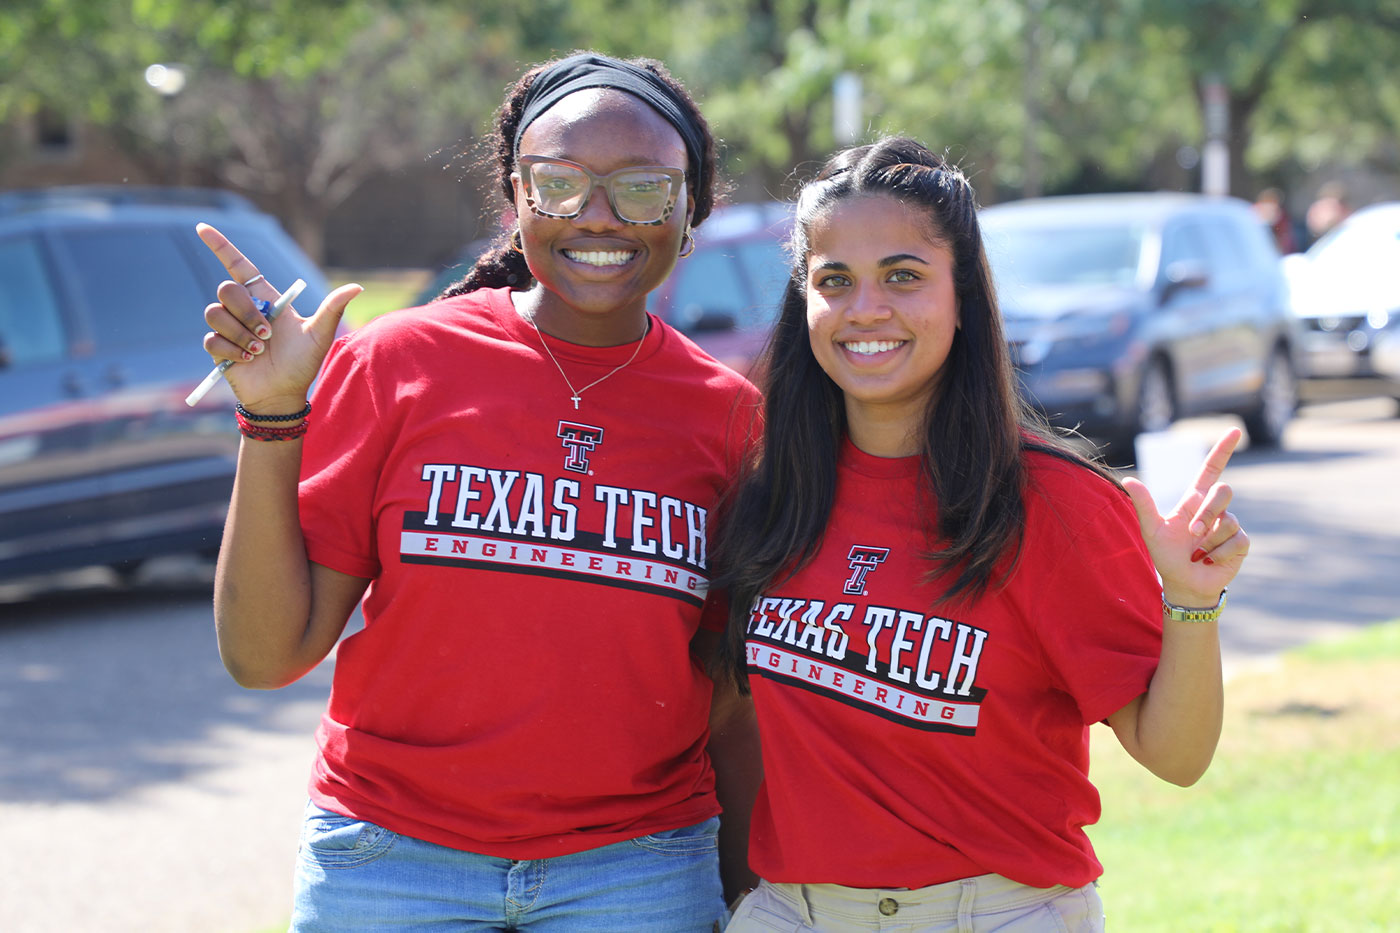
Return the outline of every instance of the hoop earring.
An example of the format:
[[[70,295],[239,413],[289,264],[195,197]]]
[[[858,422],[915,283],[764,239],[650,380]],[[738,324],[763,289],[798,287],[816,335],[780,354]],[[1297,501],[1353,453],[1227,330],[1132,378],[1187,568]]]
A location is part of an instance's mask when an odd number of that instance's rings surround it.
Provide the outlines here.
[[[516,229],[510,238],[509,243],[510,251],[517,253],[523,254],[523,244],[520,230]]]
[[[691,228],[688,225],[683,236],[682,246],[681,250],[678,254],[678,258],[686,258],[694,252],[696,244]]]

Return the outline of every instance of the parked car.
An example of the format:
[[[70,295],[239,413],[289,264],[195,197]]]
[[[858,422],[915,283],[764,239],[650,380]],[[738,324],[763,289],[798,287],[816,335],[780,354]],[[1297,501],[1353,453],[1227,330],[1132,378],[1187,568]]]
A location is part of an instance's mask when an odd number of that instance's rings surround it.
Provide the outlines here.
[[[1303,396],[1307,401],[1382,395],[1400,399],[1400,373],[1394,359],[1400,342],[1400,222],[1400,201],[1373,205],[1357,211],[1304,252],[1285,257],[1283,261],[1292,296],[1292,307],[1303,325],[1301,366]]]
[[[1067,196],[1024,200],[985,208],[981,220],[1012,351],[1027,396],[1055,422],[1107,442],[1113,457],[1132,450],[1132,439],[1140,432],[1164,430],[1178,417],[1206,413],[1236,413],[1243,418],[1252,445],[1277,446],[1297,404],[1296,362],[1297,324],[1290,312],[1277,250],[1243,200],[1178,193]]]
[[[791,231],[792,205],[777,202],[733,204],[716,209],[695,234],[695,251],[678,261],[669,279],[649,296],[648,309],[696,342],[699,346],[721,362],[742,373],[756,376],[753,366],[775,321],[790,263],[783,248]],[[465,275],[492,240],[488,238],[471,241],[419,293],[415,302],[422,305],[436,298],[446,286]]]
[[[231,411],[233,396],[222,381],[196,408],[186,406],[183,399],[211,368],[200,342],[207,329],[202,313],[227,273],[195,235],[196,222],[210,221],[230,237],[275,285],[284,288],[299,276],[308,284],[297,306],[314,309],[328,290],[322,274],[273,219],[239,196],[216,190],[92,186],[0,192],[0,578],[99,564],[130,571],[151,555],[216,550],[229,498],[239,438]]]
[[[759,202],[719,207],[696,232],[695,252],[678,261],[671,277],[649,297],[649,309],[686,335],[717,360],[755,379],[759,375],[753,367],[777,318],[780,303],[790,268],[790,260],[784,248],[792,228],[792,205],[780,202]]]

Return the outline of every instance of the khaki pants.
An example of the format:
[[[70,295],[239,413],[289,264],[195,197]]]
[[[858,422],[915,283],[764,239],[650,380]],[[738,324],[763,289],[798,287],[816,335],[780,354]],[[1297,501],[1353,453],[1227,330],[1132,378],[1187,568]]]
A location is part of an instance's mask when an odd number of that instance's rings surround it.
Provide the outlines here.
[[[761,883],[739,903],[725,933],[809,933],[865,933],[870,930],[897,933],[1102,933],[1104,927],[1103,907],[1094,884],[1077,889],[1061,886],[1043,889],[1025,886],[993,873],[913,890],[860,889],[831,884],[802,885]]]

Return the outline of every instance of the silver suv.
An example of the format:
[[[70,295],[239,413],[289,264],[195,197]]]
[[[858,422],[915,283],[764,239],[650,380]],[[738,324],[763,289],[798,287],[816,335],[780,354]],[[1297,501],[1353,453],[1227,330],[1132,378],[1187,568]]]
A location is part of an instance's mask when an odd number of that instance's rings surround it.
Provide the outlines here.
[[[232,415],[233,396],[223,383],[193,410],[182,400],[211,367],[201,347],[204,309],[227,274],[193,232],[197,221],[211,222],[229,237],[281,288],[300,276],[309,284],[297,306],[314,309],[327,292],[324,277],[274,219],[233,193],[195,189],[75,187],[0,192],[0,578],[104,563],[128,572],[146,558],[164,553],[216,550],[228,501],[239,439]]]

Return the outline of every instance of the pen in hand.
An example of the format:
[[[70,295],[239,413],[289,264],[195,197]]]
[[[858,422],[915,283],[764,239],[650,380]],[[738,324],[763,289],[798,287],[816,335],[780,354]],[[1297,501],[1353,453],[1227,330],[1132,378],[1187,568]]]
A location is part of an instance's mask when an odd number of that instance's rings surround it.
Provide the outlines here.
[[[197,387],[184,399],[187,405],[193,407],[208,393],[229,367],[236,363],[232,360],[224,360],[217,364]],[[306,286],[305,280],[298,278],[269,306],[265,313],[266,318],[270,321],[274,320],[285,308],[289,306]]]

